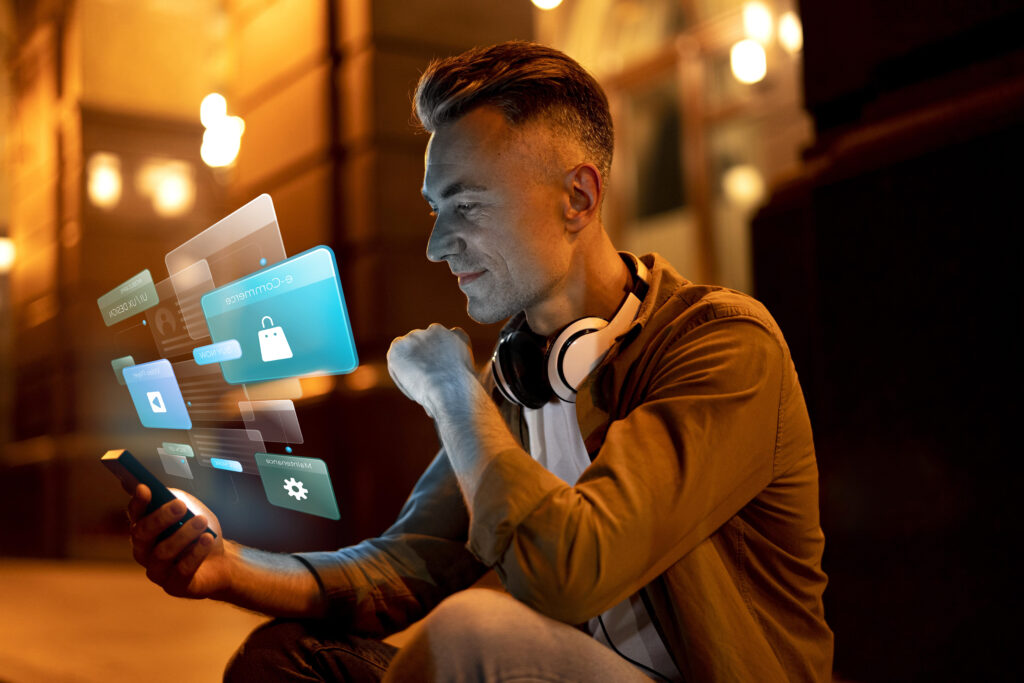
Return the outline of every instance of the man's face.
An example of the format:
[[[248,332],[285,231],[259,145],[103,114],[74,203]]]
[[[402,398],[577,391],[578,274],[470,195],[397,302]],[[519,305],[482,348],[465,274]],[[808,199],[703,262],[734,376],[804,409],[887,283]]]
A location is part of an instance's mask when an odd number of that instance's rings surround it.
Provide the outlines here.
[[[475,109],[435,132],[428,143],[422,192],[436,219],[427,247],[427,257],[432,261],[446,261],[468,301],[468,314],[482,324],[500,321],[518,312],[540,306],[553,297],[566,277],[571,251],[563,219],[565,192],[556,136],[545,123],[531,123],[512,129],[498,109],[486,106]]]

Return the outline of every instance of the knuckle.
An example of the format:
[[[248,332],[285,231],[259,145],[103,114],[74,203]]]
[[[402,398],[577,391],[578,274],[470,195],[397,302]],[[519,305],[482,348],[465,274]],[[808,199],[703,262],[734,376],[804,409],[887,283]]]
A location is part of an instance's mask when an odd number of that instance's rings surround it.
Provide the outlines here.
[[[177,501],[173,501],[162,507],[160,514],[160,519],[167,523],[174,521],[184,514],[184,512],[177,512],[174,508]]]

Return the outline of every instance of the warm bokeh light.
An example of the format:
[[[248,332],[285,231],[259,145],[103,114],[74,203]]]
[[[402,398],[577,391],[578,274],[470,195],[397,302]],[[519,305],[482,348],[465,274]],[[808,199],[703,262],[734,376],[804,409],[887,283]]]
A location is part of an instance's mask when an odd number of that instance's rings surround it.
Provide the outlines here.
[[[16,255],[15,245],[13,239],[6,237],[0,237],[0,274],[5,274],[9,272],[13,266]]]
[[[234,163],[240,149],[241,138],[244,132],[244,122],[239,116],[227,116],[227,100],[219,93],[211,93],[204,98],[200,107],[200,119],[205,128],[200,154],[203,162],[212,167],[227,167]]]
[[[759,204],[763,201],[766,191],[766,186],[763,176],[755,166],[748,164],[742,164],[731,167],[724,172],[722,178],[722,189],[727,199],[733,204],[745,208],[750,208]]]
[[[196,189],[191,165],[184,161],[160,159],[151,159],[144,163],[137,176],[136,185],[139,193],[150,198],[157,214],[163,217],[170,218],[180,216],[188,212],[194,204]]]
[[[562,0],[531,0],[534,5],[538,8],[542,10],[550,10],[555,8],[559,6],[562,2]]]
[[[87,191],[90,201],[96,206],[103,209],[110,209],[117,205],[120,200],[122,192],[121,161],[117,155],[105,152],[96,152],[90,158],[87,165]]]
[[[212,167],[223,167],[231,165],[237,157],[240,148],[241,138],[244,132],[244,122],[240,117],[234,116],[229,117],[225,116],[206,127],[200,152],[203,162]]]
[[[767,60],[764,48],[756,40],[746,39],[734,44],[730,52],[731,69],[736,79],[743,83],[750,84],[756,83],[764,79],[767,72]]]
[[[744,32],[747,37],[763,43],[770,42],[773,26],[773,17],[769,8],[763,2],[748,2],[743,7],[742,13],[743,17]]]
[[[345,376],[345,384],[350,390],[361,391],[372,389],[381,384],[385,375],[381,367],[376,364],[362,364],[351,373]]]
[[[217,93],[209,93],[202,101],[200,107],[200,119],[202,124],[208,128],[214,125],[220,120],[227,116],[227,106],[226,99],[221,95]]]
[[[303,400],[328,395],[333,391],[336,385],[336,380],[334,376],[327,375],[312,376],[299,378],[301,385],[301,396]]]
[[[779,41],[782,46],[788,53],[793,54],[799,52],[802,48],[803,42],[802,25],[800,20],[795,12],[790,11],[783,14],[779,19],[778,32]]]

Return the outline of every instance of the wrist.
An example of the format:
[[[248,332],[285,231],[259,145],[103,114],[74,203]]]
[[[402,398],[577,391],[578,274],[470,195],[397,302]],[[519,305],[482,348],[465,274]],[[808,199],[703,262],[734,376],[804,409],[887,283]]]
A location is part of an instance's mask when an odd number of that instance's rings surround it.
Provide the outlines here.
[[[470,408],[474,401],[480,398],[474,395],[477,389],[484,394],[482,387],[473,372],[468,368],[459,368],[454,372],[446,373],[438,378],[432,386],[432,390],[427,398],[425,408],[435,421],[444,419],[453,415],[465,414]]]
[[[212,599],[236,604],[240,594],[239,585],[238,569],[242,561],[241,554],[241,546],[236,542],[225,539],[222,542],[222,550],[220,557],[216,558],[221,564],[220,579],[220,586],[214,589],[209,596]],[[207,558],[208,561],[215,558]]]

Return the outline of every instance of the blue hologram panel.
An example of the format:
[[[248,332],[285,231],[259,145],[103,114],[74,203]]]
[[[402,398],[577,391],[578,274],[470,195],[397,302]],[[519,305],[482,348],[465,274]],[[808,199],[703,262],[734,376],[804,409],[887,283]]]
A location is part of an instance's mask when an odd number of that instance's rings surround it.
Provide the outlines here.
[[[224,362],[220,365],[225,381],[233,384],[262,381],[307,375],[349,373],[357,367],[358,359],[334,254],[328,246],[318,246],[205,294],[201,300],[213,342],[238,339],[242,353],[241,358]]]

